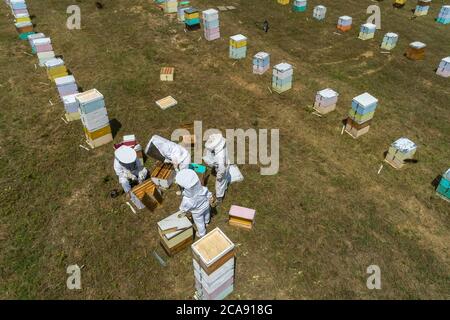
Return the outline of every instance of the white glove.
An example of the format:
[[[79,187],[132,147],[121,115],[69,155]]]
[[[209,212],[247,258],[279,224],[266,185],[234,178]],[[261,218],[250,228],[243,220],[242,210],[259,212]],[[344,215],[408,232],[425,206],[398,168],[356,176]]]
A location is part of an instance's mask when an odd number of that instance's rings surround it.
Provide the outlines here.
[[[143,168],[139,173],[139,182],[143,182],[146,178],[148,173],[146,168]]]
[[[126,175],[127,179],[131,179],[132,181],[136,181],[137,179],[137,177],[129,171],[126,173]]]

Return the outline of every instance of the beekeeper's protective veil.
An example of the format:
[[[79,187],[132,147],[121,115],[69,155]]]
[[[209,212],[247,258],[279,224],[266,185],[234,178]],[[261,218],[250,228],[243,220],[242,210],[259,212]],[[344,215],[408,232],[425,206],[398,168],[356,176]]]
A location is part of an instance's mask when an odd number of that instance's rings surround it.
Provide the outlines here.
[[[155,134],[150,140],[145,150],[146,154],[151,157],[158,160],[171,163],[174,165],[175,169],[180,170],[188,168],[190,163],[190,155],[188,151],[183,147],[169,140]]]
[[[183,169],[177,173],[175,181],[178,185],[183,188],[183,198],[180,207],[180,211],[185,212],[191,212],[200,237],[204,236],[206,233],[206,224],[209,223],[210,217],[210,207],[209,202],[212,196],[211,192],[206,187],[202,186],[196,172],[190,169]]]
[[[119,182],[122,186],[125,192],[129,192],[131,190],[131,186],[130,181],[140,182],[144,181],[147,176],[147,169],[142,166],[137,156],[136,152],[133,148],[126,146],[120,146],[115,152],[114,169],[119,179]]]
[[[228,152],[226,145],[226,139],[220,134],[212,134],[208,139],[205,144],[206,150],[206,155],[203,159],[208,166],[215,168],[216,174],[216,198],[223,198],[230,182],[230,178],[229,169],[230,165],[229,161]]]

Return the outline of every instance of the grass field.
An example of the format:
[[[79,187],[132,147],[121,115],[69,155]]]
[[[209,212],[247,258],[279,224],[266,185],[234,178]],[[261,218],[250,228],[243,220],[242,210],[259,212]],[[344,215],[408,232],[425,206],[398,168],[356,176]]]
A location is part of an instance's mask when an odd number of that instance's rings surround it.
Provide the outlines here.
[[[434,22],[441,5],[450,1],[433,1],[429,15],[410,20],[415,1],[409,1],[403,9],[394,9],[391,1],[381,1],[382,27],[371,41],[357,40],[359,25],[364,23],[370,0],[309,0],[307,13],[296,13],[272,0],[191,0],[193,5],[203,10],[224,3],[237,6],[237,10],[220,13],[221,40],[206,42],[201,31],[185,33],[175,17],[164,15],[149,1],[103,0],[104,8],[98,11],[93,1],[49,0],[27,0],[37,30],[51,37],[56,53],[61,55],[84,91],[95,87],[104,94],[109,116],[122,125],[114,140],[133,132],[144,145],[153,134],[168,136],[183,123],[201,119],[205,128],[280,128],[280,173],[274,176],[260,176],[258,166],[240,166],[246,181],[231,186],[227,198],[209,228],[219,226],[238,246],[235,290],[231,299],[450,299],[450,204],[436,196],[432,181],[449,167],[450,151],[450,81],[434,74],[440,59],[450,55],[450,26]],[[78,146],[84,141],[80,122],[64,123],[60,118],[64,113],[55,89],[42,69],[35,70],[36,57],[30,57],[28,43],[18,40],[8,8],[2,3],[0,7],[0,213],[0,298],[13,299],[191,299],[195,290],[190,249],[169,260],[163,269],[151,255],[158,246],[156,222],[177,210],[180,198],[175,195],[176,187],[166,193],[163,206],[154,212],[132,214],[122,197],[111,199],[108,192],[118,186],[113,169],[112,144],[87,152]],[[370,132],[357,140],[339,132],[353,97],[367,91],[380,100]],[[271,75],[256,76],[251,73],[251,56],[260,50],[270,52],[272,65],[285,60],[295,66],[293,89],[281,95],[269,93]],[[403,135],[418,143],[417,163],[398,171],[386,166],[378,176],[377,172],[389,144]],[[227,226],[227,211],[232,203],[257,209],[256,227],[251,233]],[[310,113],[316,91],[331,87],[340,93],[338,110],[320,119]],[[241,32],[249,38],[248,57],[234,64],[228,57],[228,37]],[[82,290],[72,292],[66,288],[66,267],[72,264],[82,265]],[[428,44],[425,61],[410,61],[403,56],[408,44],[417,40]],[[66,30],[66,7],[75,3],[81,7],[82,30]],[[382,274],[382,290],[366,289],[366,267],[379,264]],[[379,46],[385,32],[398,32],[400,42],[390,55],[382,54]],[[355,29],[340,36],[334,34],[338,16],[352,15]],[[180,105],[162,112],[153,101],[172,94]],[[175,66],[175,83],[159,82],[161,66]],[[325,22],[312,20],[312,8],[320,3],[329,8]],[[267,35],[257,26],[267,19],[272,27]]]

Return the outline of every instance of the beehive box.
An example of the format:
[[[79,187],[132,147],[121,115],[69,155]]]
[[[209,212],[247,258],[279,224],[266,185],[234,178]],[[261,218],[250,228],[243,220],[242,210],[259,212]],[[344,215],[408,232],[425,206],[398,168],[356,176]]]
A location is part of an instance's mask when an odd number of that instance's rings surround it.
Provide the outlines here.
[[[212,273],[219,268],[229,260],[234,257],[234,253],[235,245],[218,227],[210,232],[205,236],[197,241],[191,246],[194,259],[208,275]]]
[[[132,196],[132,200],[138,209],[142,209],[146,207],[152,211],[158,207],[162,202],[162,197],[157,187],[150,179],[138,185],[131,189]]]
[[[175,171],[173,165],[169,163],[164,163],[160,161],[158,161],[155,165],[155,166],[151,173],[151,179],[155,185],[156,185],[164,189],[169,189],[172,184],[175,177]]]
[[[160,243],[163,248],[169,256],[172,256],[179,252],[183,250],[193,243],[193,225],[186,216],[180,217],[178,212],[177,212],[158,222],[157,224],[158,228],[158,232],[160,236]]]

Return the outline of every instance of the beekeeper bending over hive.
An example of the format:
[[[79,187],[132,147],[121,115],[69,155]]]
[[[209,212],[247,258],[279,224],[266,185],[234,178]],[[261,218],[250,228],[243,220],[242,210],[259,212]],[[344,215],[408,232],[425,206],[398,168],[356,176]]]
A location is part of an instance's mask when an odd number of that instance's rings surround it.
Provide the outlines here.
[[[196,236],[201,238],[206,235],[206,227],[210,221],[210,202],[212,198],[212,194],[206,187],[202,186],[197,174],[192,169],[184,169],[179,171],[176,177],[175,182],[183,189],[182,193],[183,197],[179,208],[182,215],[188,212],[192,212],[192,217],[197,228],[197,232]]]
[[[206,150],[206,154],[203,158],[204,162],[210,167],[214,168],[216,172],[216,182],[215,186],[217,203],[220,204],[222,201],[231,180],[230,173],[230,165],[226,143],[226,139],[220,134],[212,134],[208,139],[205,144]]]
[[[188,168],[190,163],[190,155],[188,151],[183,147],[177,144],[158,135],[154,135],[150,140],[145,150],[146,155],[155,159],[168,163],[172,163],[176,171]]]
[[[126,146],[122,146],[115,151],[114,169],[119,179],[119,183],[122,185],[123,190],[127,193],[131,190],[133,184],[142,183],[146,178],[148,173],[146,168],[142,166],[142,165],[137,156],[136,152],[133,148]]]

